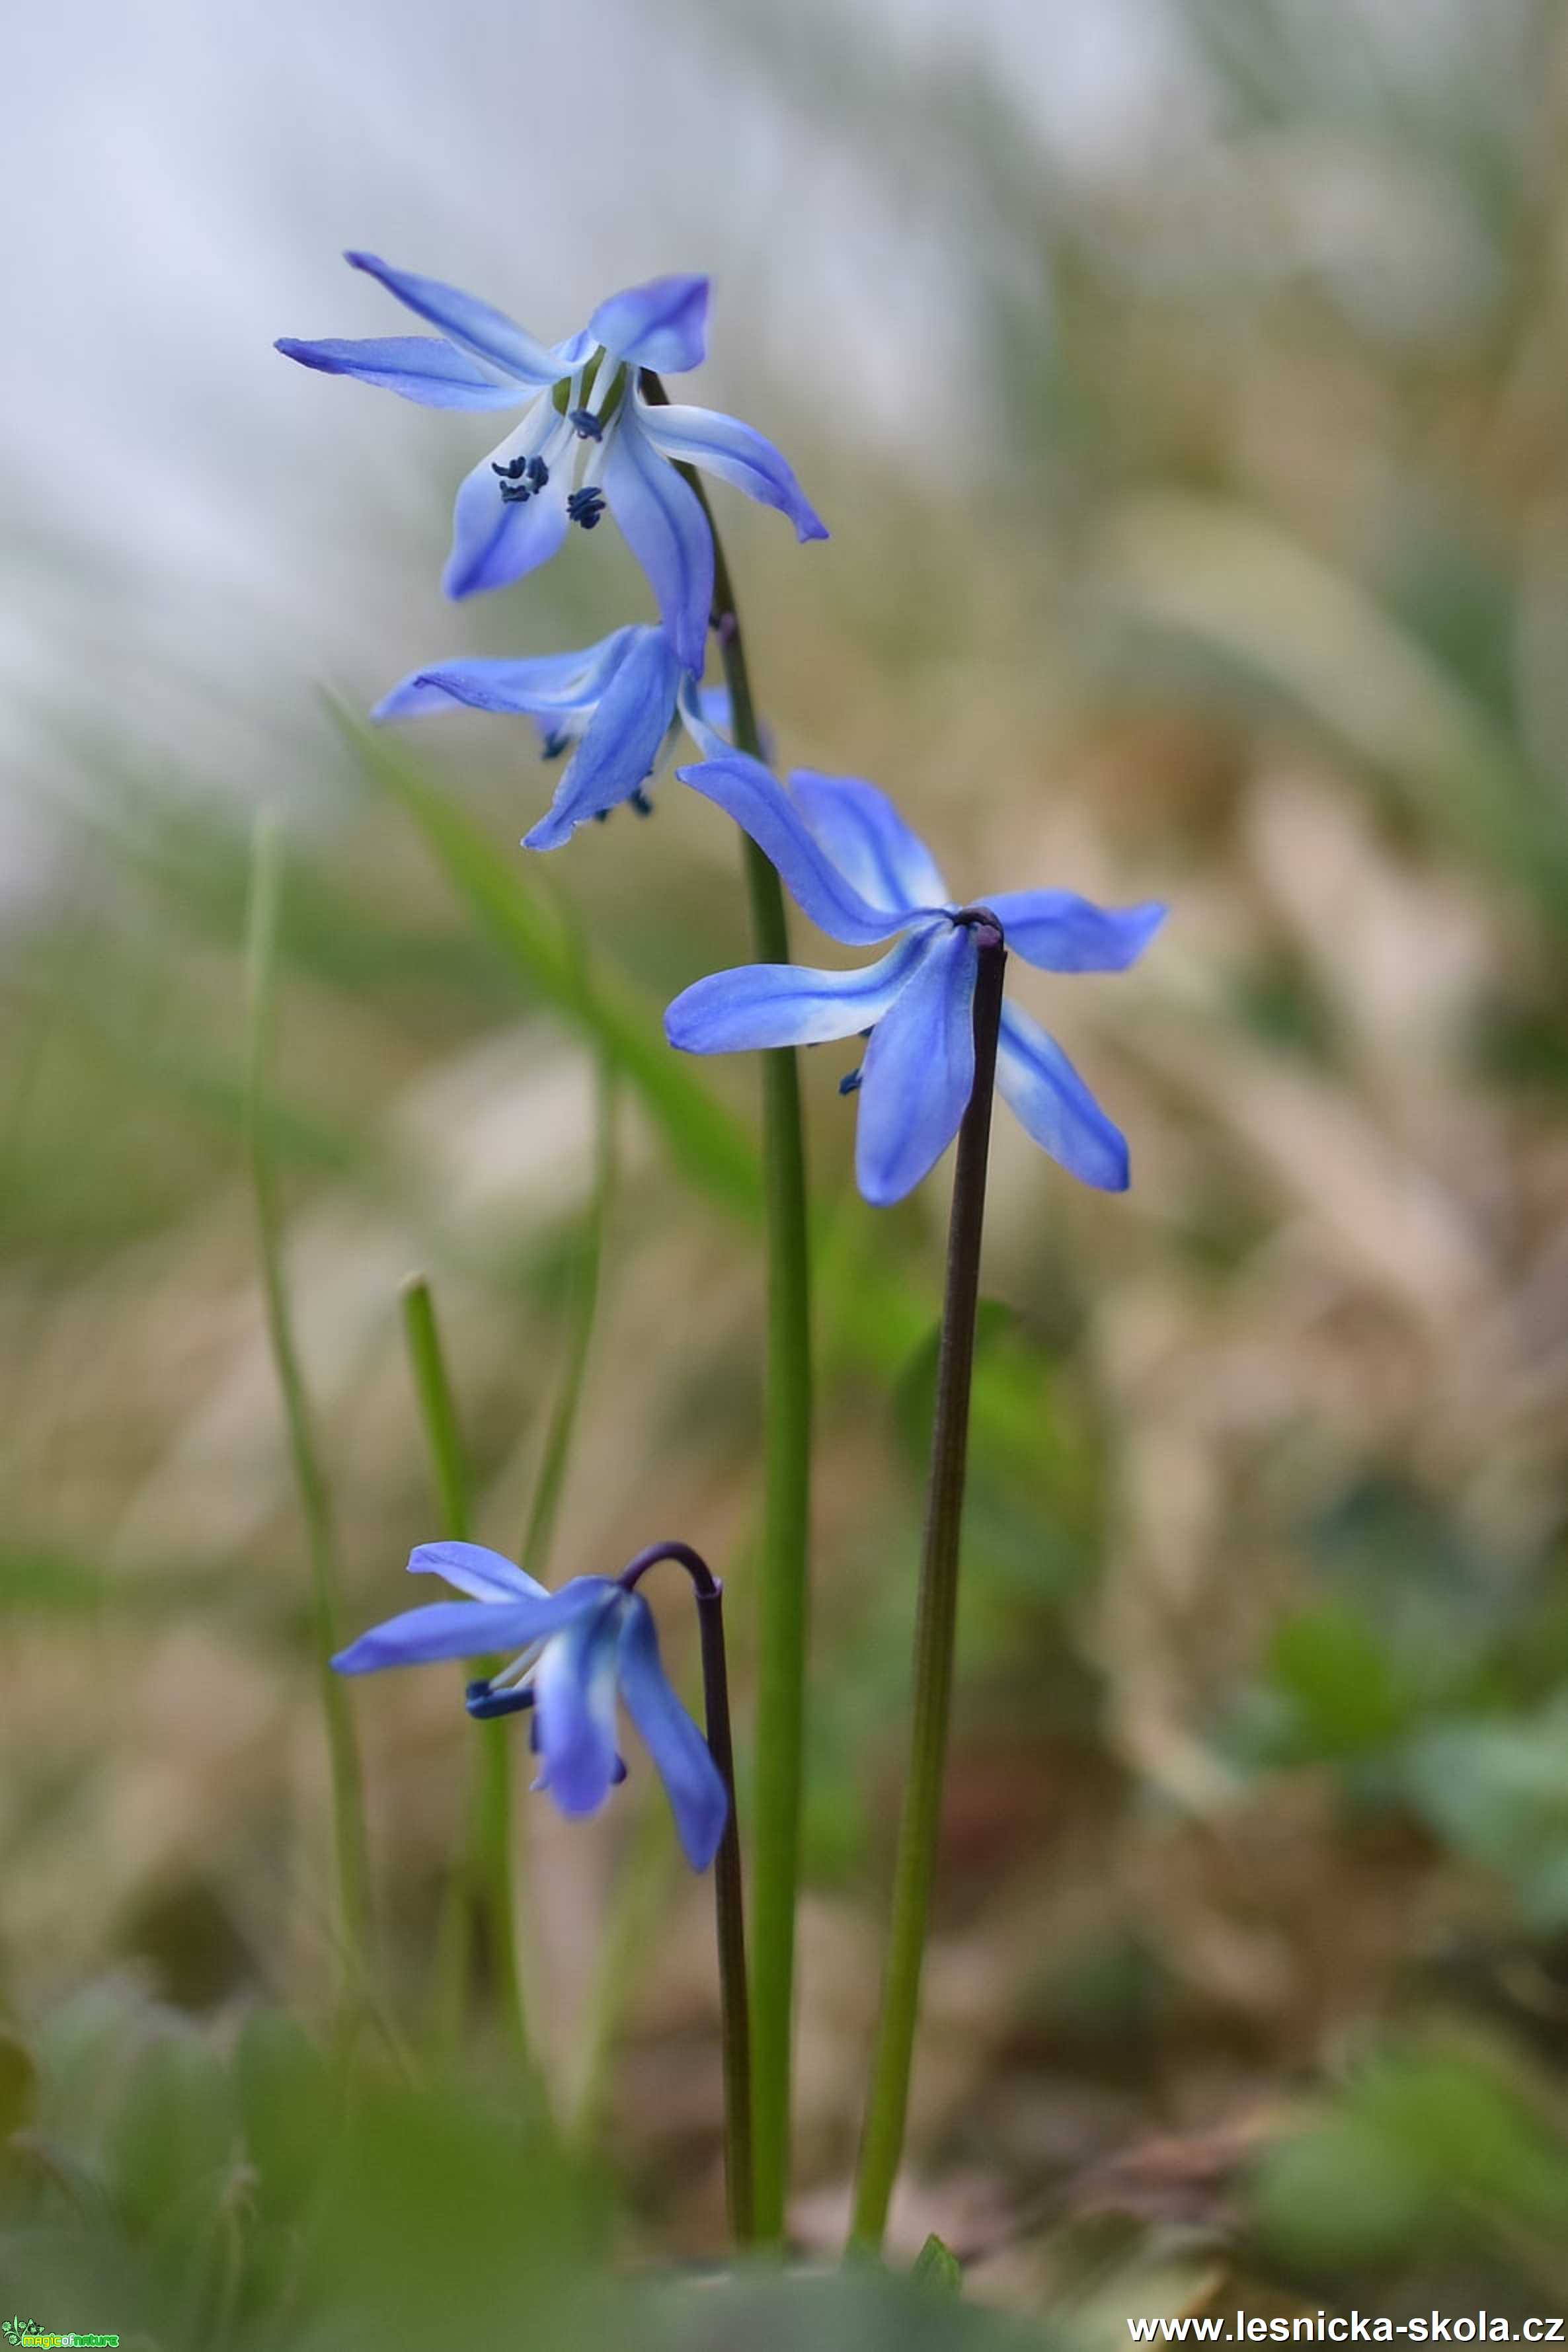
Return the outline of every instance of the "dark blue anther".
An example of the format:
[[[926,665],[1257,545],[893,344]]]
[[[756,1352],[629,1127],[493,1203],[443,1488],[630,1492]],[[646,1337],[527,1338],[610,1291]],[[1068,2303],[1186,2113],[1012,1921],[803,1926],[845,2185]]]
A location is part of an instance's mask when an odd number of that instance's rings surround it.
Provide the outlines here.
[[[501,500],[506,503],[527,503],[533,493],[527,486],[521,482],[503,481],[500,486]]]
[[[526,478],[536,490],[545,487],[549,479],[549,469],[542,457],[534,456],[528,460],[526,467]]]
[[[516,481],[523,477],[529,467],[529,461],[520,456],[504,465],[491,461],[491,470],[504,480]]]
[[[639,817],[650,817],[654,812],[653,805],[643,787],[639,785],[628,796],[629,803]]]
[[[607,807],[594,812],[594,821],[602,825],[606,823],[613,811]]]
[[[590,410],[581,407],[569,413],[569,419],[579,438],[600,442],[603,435],[603,424],[601,419]]]
[[[542,761],[551,761],[560,758],[568,749],[571,739],[563,730],[552,729],[543,736],[541,748],[541,757]]]
[[[605,509],[604,493],[596,488],[589,487],[574,491],[567,498],[568,519],[589,531],[595,527]]]
[[[858,1092],[861,1087],[863,1079],[863,1070],[858,1067],[843,1075],[838,1083],[838,1091],[840,1096],[847,1097]]]
[[[491,1719],[531,1709],[534,1706],[535,1695],[531,1688],[494,1690],[488,1680],[481,1679],[468,1684],[465,1695],[465,1706],[470,1716],[477,1719]]]

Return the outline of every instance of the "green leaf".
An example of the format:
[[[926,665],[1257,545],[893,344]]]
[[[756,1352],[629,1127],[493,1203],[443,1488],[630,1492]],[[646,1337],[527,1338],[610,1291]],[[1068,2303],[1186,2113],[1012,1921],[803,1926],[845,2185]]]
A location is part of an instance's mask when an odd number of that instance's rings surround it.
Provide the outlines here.
[[[963,2274],[959,2260],[935,2231],[928,2234],[912,2268],[911,2276],[917,2284],[946,2294],[958,2294],[962,2293]]]
[[[755,1151],[737,1122],[664,1038],[657,1016],[601,969],[590,969],[562,918],[530,885],[520,852],[502,853],[446,793],[431,786],[413,762],[333,707],[349,747],[367,778],[403,805],[468,909],[529,989],[583,1032],[634,1088],[686,1173],[729,1209],[752,1215],[760,1202],[760,1178]]]
[[[1402,1775],[1413,1803],[1455,1849],[1489,1866],[1511,1884],[1526,1917],[1535,1926],[1555,1929],[1568,1923],[1568,1694],[1563,1694],[1529,1718],[1497,1717],[1438,1725],[1410,1743]]]
[[[1296,1748],[1313,1758],[1346,1758],[1377,1748],[1396,1735],[1407,1718],[1408,1706],[1386,1654],[1366,1624],[1352,1609],[1331,1602],[1291,1617],[1278,1629],[1272,1644],[1271,1673],[1275,1685],[1291,1703]]]

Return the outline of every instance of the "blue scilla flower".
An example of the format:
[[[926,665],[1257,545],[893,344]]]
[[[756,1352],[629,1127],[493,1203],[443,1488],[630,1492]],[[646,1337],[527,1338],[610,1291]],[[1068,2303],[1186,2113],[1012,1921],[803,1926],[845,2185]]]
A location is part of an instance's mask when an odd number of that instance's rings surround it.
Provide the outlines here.
[[[549,811],[524,837],[524,847],[540,850],[561,846],[577,826],[628,801],[643,814],[649,810],[644,788],[672,740],[685,675],[663,629],[647,625],[625,626],[583,651],[529,658],[460,657],[415,671],[392,690],[371,714],[380,721],[463,707],[532,718],[538,729],[542,756],[549,761],[571,754]]]
[[[637,371],[686,372],[704,358],[709,281],[700,276],[667,276],[609,297],[578,335],[547,348],[491,306],[439,281],[396,269],[372,255],[350,252],[345,258],[372,275],[439,334],[362,341],[280,341],[276,348],[307,366],[366,381],[428,406],[502,411],[527,403],[521,419],[494,452],[469,473],[456,497],[453,545],[442,584],[454,599],[511,583],[545,562],[561,545],[570,521],[592,530],[607,505],[648,578],[677,657],[693,673],[700,671],[712,593],[712,538],[697,495],[675,469],[681,462],[706,469],[789,517],[802,541],[828,535],[780,452],[739,419],[691,406],[651,404],[644,396]]]
[[[573,1580],[552,1594],[504,1557],[476,1544],[451,1540],[419,1546],[409,1557],[410,1572],[438,1574],[471,1600],[428,1604],[400,1614],[364,1633],[331,1662],[344,1675],[466,1657],[489,1649],[520,1653],[493,1678],[468,1685],[468,1712],[482,1718],[531,1708],[539,1780],[564,1815],[595,1814],[626,1772],[616,1748],[617,1695],[638,1729],[666,1787],[683,1850],[695,1870],[706,1870],[719,1847],[729,1811],[725,1787],[704,1739],[663,1675],[654,1620],[646,1600],[621,1582],[596,1575]]]
[[[859,779],[796,771],[784,788],[760,762],[729,751],[678,773],[733,817],[767,855],[802,910],[828,935],[853,946],[899,939],[880,961],[850,972],[756,964],[711,975],[689,987],[667,1010],[666,1032],[675,1046],[701,1054],[818,1043],[868,1034],[865,1061],[842,1089],[859,1092],[856,1171],[862,1194],[877,1206],[900,1200],[927,1174],[957,1132],[973,1085],[973,1002],[978,961],[976,916],[993,915],[1012,951],[1051,972],[1124,970],[1139,957],[1166,912],[1157,902],[1109,910],[1061,889],[994,893],[978,910],[953,902],[930,852],[878,788]],[[1056,1043],[1026,1014],[1009,1003],[1002,1011],[996,1076],[1000,1091],[1030,1136],[1076,1177],[1103,1190],[1124,1190],[1129,1179],[1127,1145]]]

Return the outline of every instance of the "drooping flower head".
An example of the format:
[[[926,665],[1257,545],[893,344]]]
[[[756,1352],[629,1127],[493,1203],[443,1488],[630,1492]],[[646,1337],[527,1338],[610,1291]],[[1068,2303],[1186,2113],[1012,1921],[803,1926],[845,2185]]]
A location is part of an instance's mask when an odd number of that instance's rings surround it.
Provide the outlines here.
[[[409,1557],[410,1572],[437,1574],[471,1599],[419,1606],[374,1627],[333,1658],[333,1667],[344,1675],[471,1656],[488,1649],[519,1653],[495,1677],[468,1686],[468,1712],[482,1717],[531,1709],[540,1771],[534,1788],[546,1790],[563,1813],[574,1818],[595,1813],[625,1772],[616,1746],[617,1696],[640,1733],[667,1790],[682,1848],[694,1869],[706,1870],[717,1851],[728,1816],[728,1796],[705,1739],[664,1676],[653,1616],[643,1596],[618,1580],[595,1576],[575,1579],[552,1593],[502,1556],[478,1545],[453,1540],[418,1546]]]
[[[704,357],[709,281],[701,276],[668,276],[609,297],[580,333],[547,348],[490,305],[437,280],[400,270],[364,252],[345,256],[439,331],[436,337],[279,341],[282,353],[324,373],[351,375],[428,406],[498,411],[527,404],[510,436],[464,479],[456,499],[453,544],[442,584],[454,599],[512,583],[548,561],[573,522],[591,531],[608,505],[652,586],[669,640],[683,667],[700,674],[712,595],[713,543],[700,501],[675,465],[699,466],[788,516],[802,541],[828,535],[783,457],[764,437],[737,419],[695,407],[654,404],[646,398],[638,371],[675,373],[697,367]]]
[[[672,744],[684,679],[687,698],[692,691],[663,629],[647,625],[622,627],[584,651],[529,658],[459,657],[415,671],[392,690],[371,714],[380,721],[467,707],[495,713],[530,716],[535,722],[544,760],[569,756],[549,811],[524,837],[523,846],[542,851],[563,845],[576,826],[628,802],[647,814],[644,787]]]
[[[863,1065],[843,1086],[859,1094],[856,1171],[862,1194],[876,1206],[899,1201],[928,1173],[956,1134],[974,1083],[973,1003],[979,953],[973,911],[952,899],[931,854],[878,788],[863,780],[797,771],[783,787],[762,763],[729,751],[677,772],[731,815],[767,855],[803,912],[830,936],[853,946],[899,940],[877,963],[855,971],[831,971],[784,965],[751,965],[711,975],[686,989],[667,1010],[666,1034],[676,1047],[704,1054],[820,1043],[869,1034]],[[1031,1017],[1008,1003],[1002,1011],[996,1076],[997,1087],[1030,1136],[1077,1178],[1101,1190],[1123,1190],[1129,1180],[1128,1147],[1060,1048]],[[1065,890],[989,893],[983,901],[1014,954],[1053,973],[1124,970],[1141,955],[1166,912],[1157,902],[1109,910]]]
[[[458,657],[420,668],[401,681],[370,714],[380,722],[465,708],[533,719],[544,761],[567,761],[548,812],[522,839],[526,849],[549,850],[563,845],[576,828],[629,802],[641,815],[652,813],[646,788],[672,752],[682,719],[700,750],[728,751],[723,730],[731,725],[730,696],[723,686],[700,687],[680,668],[662,628],[644,625],[626,626],[583,651],[535,657]]]

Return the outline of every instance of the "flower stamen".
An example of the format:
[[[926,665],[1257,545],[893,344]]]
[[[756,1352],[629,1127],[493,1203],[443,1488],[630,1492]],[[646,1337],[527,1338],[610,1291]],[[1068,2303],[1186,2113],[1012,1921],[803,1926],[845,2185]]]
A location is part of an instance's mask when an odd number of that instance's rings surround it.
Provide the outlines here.
[[[533,1708],[535,1703],[535,1692],[531,1686],[515,1689],[498,1688],[490,1680],[481,1678],[468,1684],[465,1694],[465,1706],[471,1717],[481,1720],[493,1719]]]

